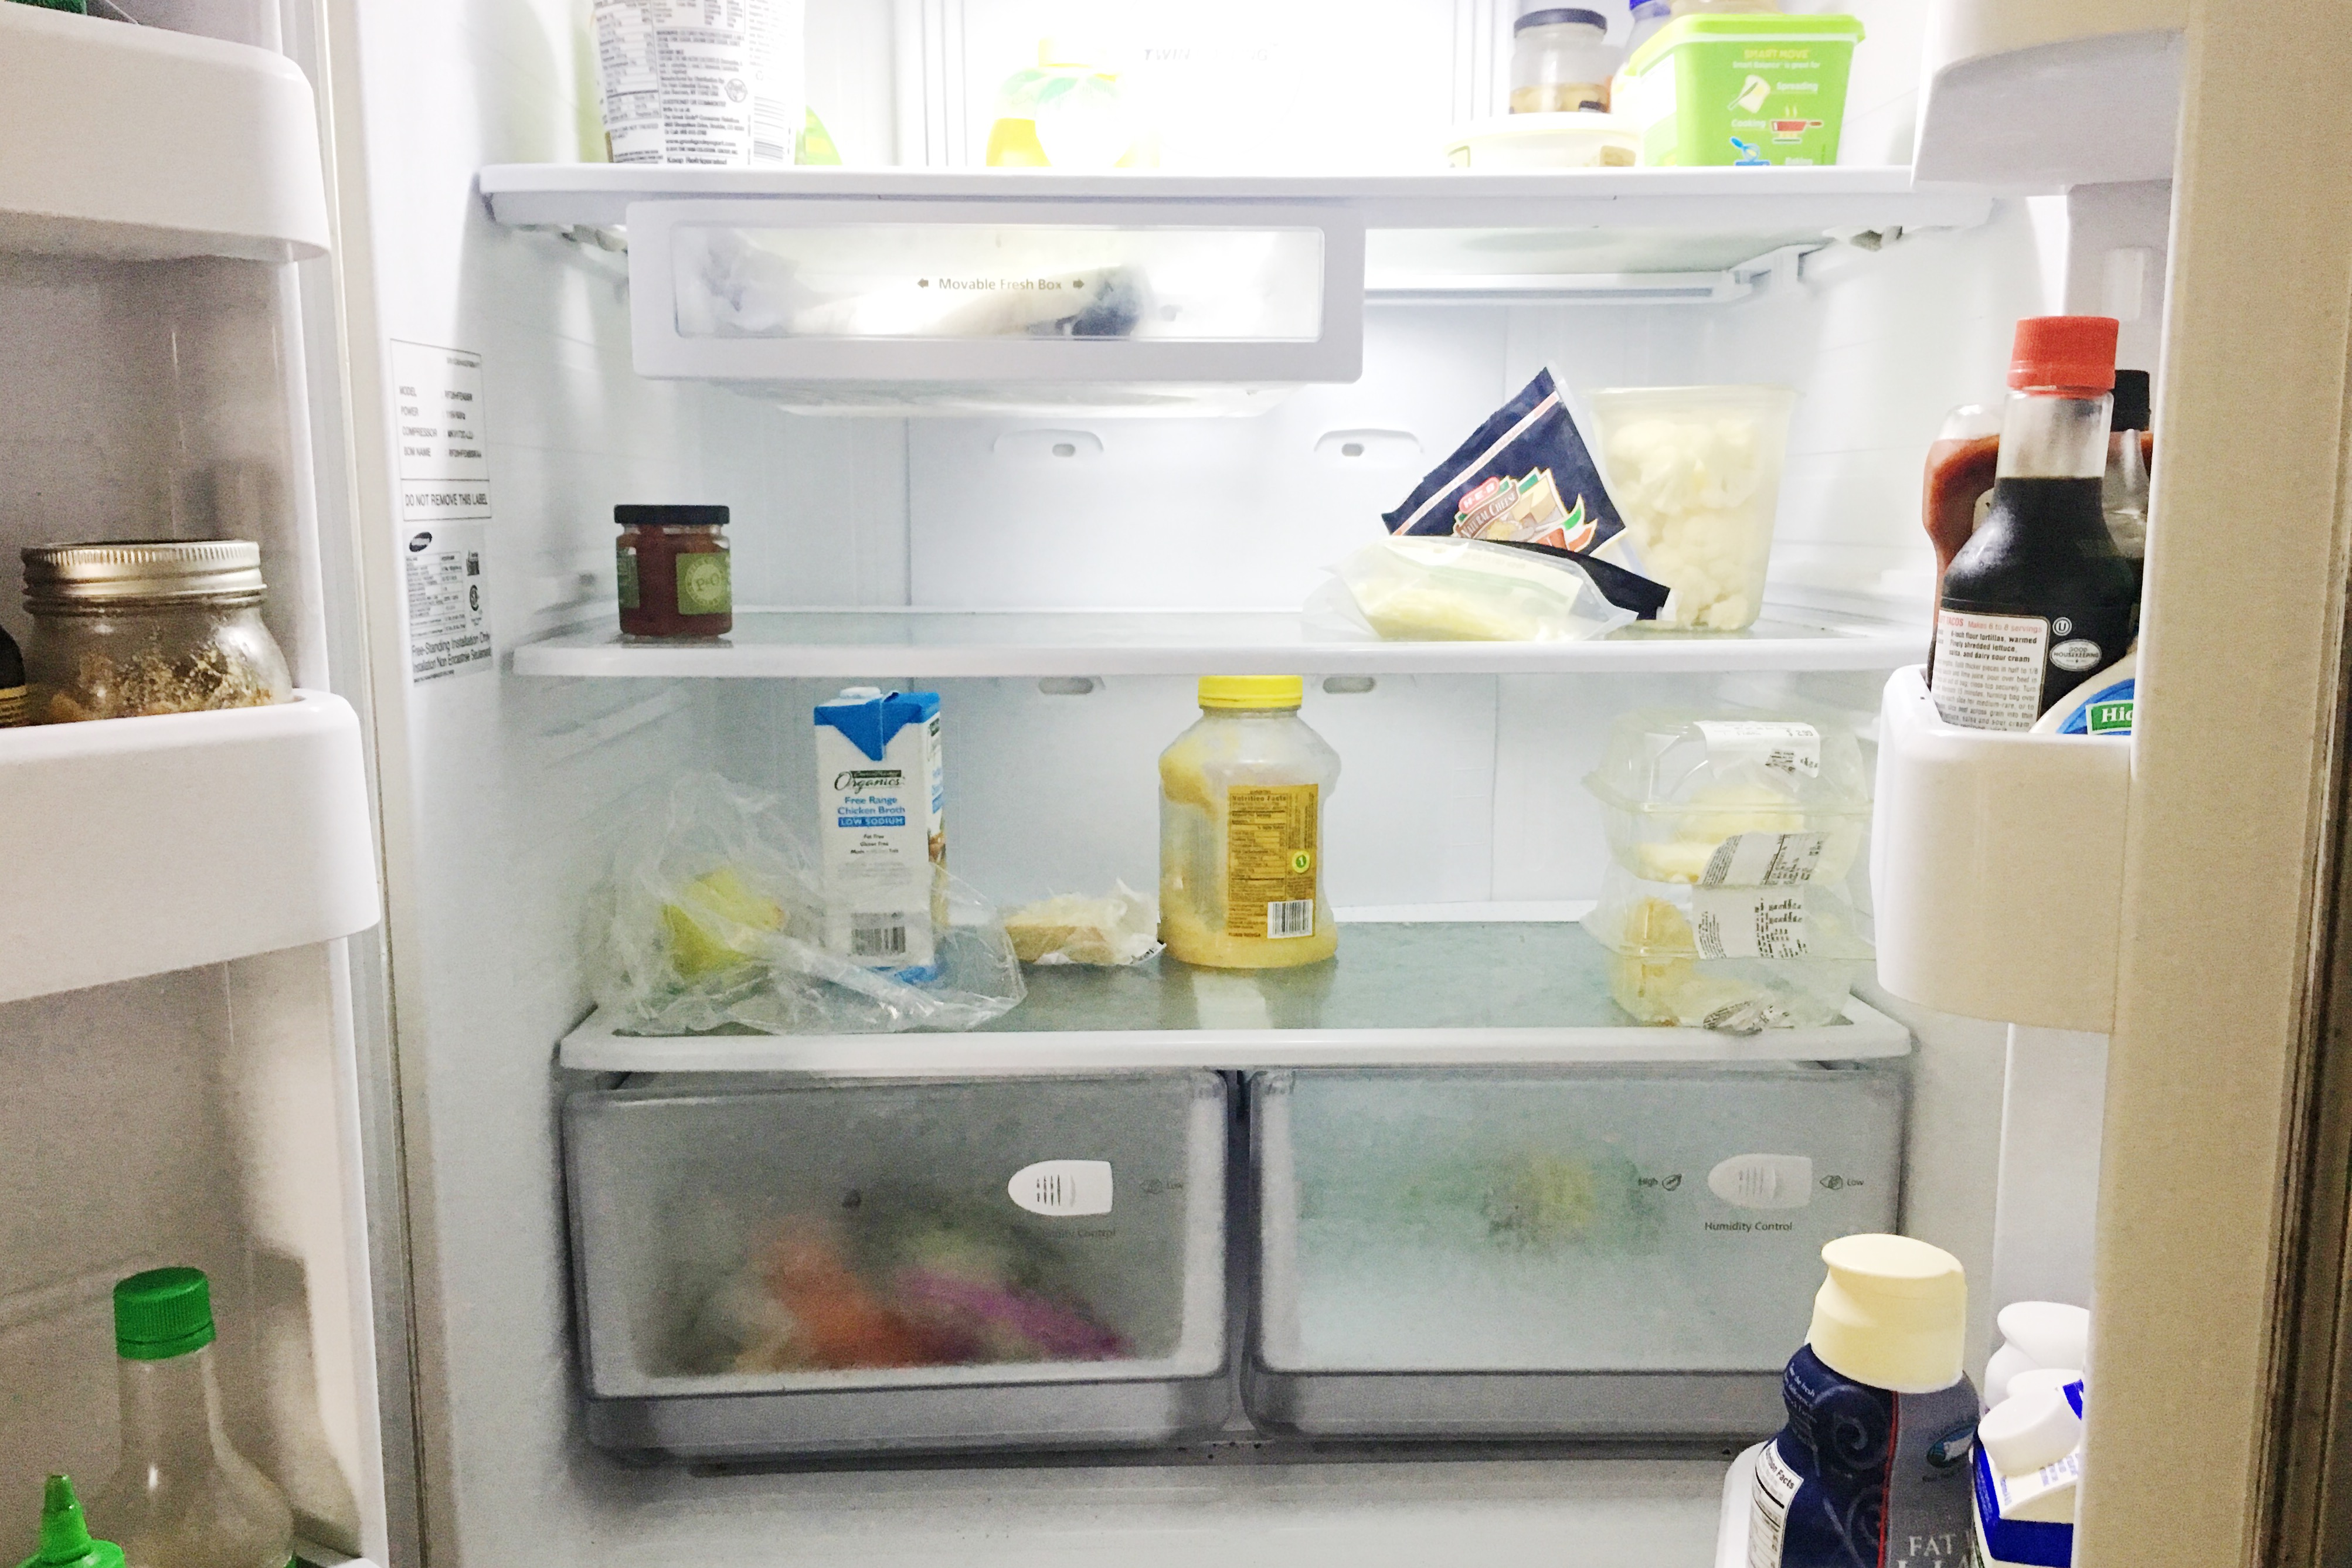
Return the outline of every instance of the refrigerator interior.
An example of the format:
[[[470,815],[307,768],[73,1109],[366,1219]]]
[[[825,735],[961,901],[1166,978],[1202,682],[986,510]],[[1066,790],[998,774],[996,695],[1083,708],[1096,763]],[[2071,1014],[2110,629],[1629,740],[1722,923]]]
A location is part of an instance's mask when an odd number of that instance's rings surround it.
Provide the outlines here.
[[[338,5],[321,38],[302,4],[152,2],[151,22],[286,49],[329,91],[342,271],[217,259],[117,264],[10,256],[0,270],[0,382],[24,411],[0,468],[0,544],[129,532],[258,538],[272,559],[271,624],[308,685],[373,706],[392,925],[389,997],[365,938],[5,1006],[0,1026],[34,1073],[6,1115],[15,1226],[1,1235],[0,1385],[39,1392],[0,1408],[0,1485],[26,1490],[58,1457],[99,1476],[112,1451],[104,1288],[132,1266],[200,1261],[218,1282],[237,1437],[289,1490],[310,1535],[463,1563],[614,1562],[689,1552],[761,1562],[1406,1562],[1475,1540],[1492,1561],[1703,1562],[1713,1542],[1725,1443],[1524,1458],[1432,1447],[1375,1463],[1249,1464],[1178,1453],[1162,1464],[698,1471],[623,1466],[586,1440],[562,1164],[561,1099],[608,1081],[551,1069],[554,1045],[587,1013],[593,914],[614,852],[650,831],[671,779],[704,768],[801,802],[816,788],[807,713],[844,679],[547,678],[510,673],[515,648],[610,624],[614,503],[729,505],[740,607],[1288,611],[1465,432],[1547,363],[1575,387],[1772,381],[1801,389],[1771,572],[1772,613],[1860,616],[1924,632],[1931,559],[1916,523],[1919,453],[1951,404],[1997,400],[2014,319],[2066,308],[2126,315],[2124,362],[2154,370],[2168,191],[2162,183],[1998,200],[1983,225],[1837,245],[1760,273],[1747,297],[1717,303],[1372,302],[1359,382],[1307,387],[1252,419],[801,417],[706,383],[646,381],[632,366],[626,259],[597,234],[523,231],[493,223],[474,184],[484,164],[591,160],[599,141],[593,55],[570,0]],[[1306,716],[1345,761],[1328,823],[1332,901],[1347,913],[1573,906],[1594,896],[1607,859],[1598,811],[1580,788],[1612,716],[1639,705],[1806,705],[1872,725],[1883,669],[1387,674],[1309,682]],[[2021,1134],[2095,1115],[2104,1055],[2096,1035],[2012,1058],[2002,1029],[1870,997],[1911,1029],[1901,1223],[1968,1263],[1976,1361],[1991,1349],[1990,1305],[2028,1294],[2085,1300],[2095,1147]],[[1165,671],[1095,677],[937,676],[947,724],[951,864],[998,903],[1156,881],[1155,756],[1193,716],[1190,676]],[[1491,0],[1398,0],[1390,27],[1318,4],[1122,7],[1184,48],[1239,35],[1309,70],[1277,137],[1305,168],[1387,172],[1494,100],[1506,18]],[[811,98],[853,164],[970,162],[993,86],[1040,27],[1029,4],[811,0]],[[399,343],[478,355],[492,508],[484,574],[498,671],[411,684],[401,629],[394,400]],[[1922,24],[1906,0],[1859,0],[1870,36],[1848,103],[1847,162],[1906,159]],[[57,1161],[37,1133],[69,1120],[151,1154],[145,1162]],[[1195,121],[1202,159],[1234,155],[1234,130]],[[363,1185],[373,1195],[376,1278],[356,1218]],[[397,1066],[372,1019],[397,1016]]]

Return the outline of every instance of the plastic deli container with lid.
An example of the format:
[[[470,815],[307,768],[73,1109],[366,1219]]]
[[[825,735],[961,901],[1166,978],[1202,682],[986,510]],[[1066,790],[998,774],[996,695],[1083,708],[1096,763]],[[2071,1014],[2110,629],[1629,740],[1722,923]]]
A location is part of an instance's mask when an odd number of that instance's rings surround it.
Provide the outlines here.
[[[1609,488],[1641,555],[1645,574],[1669,587],[1672,595],[1649,627],[1657,630],[1736,632],[1752,625],[1761,608],[1795,392],[1769,384],[1603,389],[1590,393]]]
[[[263,706],[291,700],[291,682],[285,658],[258,613],[266,594],[258,546],[245,540],[130,540],[25,549],[26,605],[36,623],[26,656],[29,723],[55,723]]]
[[[1628,61],[1612,106],[1639,127],[1644,166],[1804,166],[1835,164],[1853,52],[1864,35],[1862,23],[1852,16],[1692,15],[1677,5],[1675,17],[1639,47]]]
[[[1841,884],[1852,871],[1871,816],[1869,779],[1852,732],[1831,719],[1661,709],[1633,712],[1614,720],[1601,767],[1584,781],[1601,806],[1614,861],[1639,878],[1660,882],[1738,885]]]
[[[1638,1022],[1750,1033],[1769,1028],[1820,1027],[1840,1018],[1858,969],[1872,956],[1852,903],[1843,891],[1828,886],[1712,886],[1643,882],[1612,865],[1596,907],[1585,916],[1584,927],[1612,956],[1608,966],[1612,999]]]

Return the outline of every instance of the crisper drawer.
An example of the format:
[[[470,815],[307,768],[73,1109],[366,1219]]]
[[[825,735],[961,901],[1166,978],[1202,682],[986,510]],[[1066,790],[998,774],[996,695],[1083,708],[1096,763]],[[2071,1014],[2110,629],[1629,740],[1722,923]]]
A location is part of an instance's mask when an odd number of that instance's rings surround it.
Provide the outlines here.
[[[1291,1071],[1251,1079],[1260,1271],[1244,1396],[1260,1424],[1323,1435],[1447,1437],[1727,1436],[1768,1433],[1780,1424],[1780,1369],[1806,1333],[1824,1241],[1852,1232],[1890,1229],[1895,1221],[1902,1093],[1897,1074],[1866,1069],[1691,1067],[1495,1072]]]
[[[641,203],[628,208],[635,367],[645,376],[714,380],[809,413],[1252,413],[1299,383],[1353,382],[1361,372],[1363,234],[1360,218],[1340,208],[1241,203],[1138,205],[1115,203],[740,200]]]
[[[600,1447],[692,1458],[1154,1443],[1218,1426],[1227,1412],[1223,1224],[1227,1092],[1214,1073],[1171,1073],[1034,1080],[840,1082],[811,1086],[580,1092],[565,1107],[565,1142],[590,1436]]]

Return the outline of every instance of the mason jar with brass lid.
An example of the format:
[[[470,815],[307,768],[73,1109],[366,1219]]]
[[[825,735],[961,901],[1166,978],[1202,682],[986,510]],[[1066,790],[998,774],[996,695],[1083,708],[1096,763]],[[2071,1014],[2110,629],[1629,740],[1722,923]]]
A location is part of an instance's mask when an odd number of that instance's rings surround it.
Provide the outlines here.
[[[292,687],[284,656],[258,614],[266,593],[258,546],[244,539],[107,541],[24,549],[26,606],[36,623],[26,654],[28,723],[54,723],[262,706],[291,700]]]

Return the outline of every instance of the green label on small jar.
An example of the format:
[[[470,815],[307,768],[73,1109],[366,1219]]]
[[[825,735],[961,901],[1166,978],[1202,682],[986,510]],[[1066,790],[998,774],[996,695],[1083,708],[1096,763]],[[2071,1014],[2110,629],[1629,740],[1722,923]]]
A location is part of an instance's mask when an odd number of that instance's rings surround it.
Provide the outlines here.
[[[707,615],[725,613],[731,612],[731,588],[729,554],[724,552],[680,554],[675,559],[678,612],[684,615]]]
[[[619,607],[624,610],[638,610],[641,604],[637,553],[633,547],[622,546],[616,548],[616,569]]]

